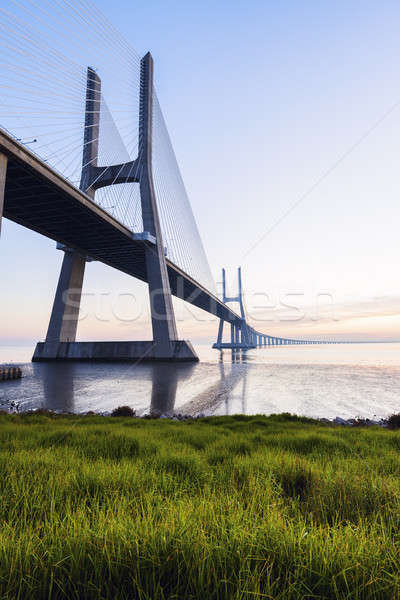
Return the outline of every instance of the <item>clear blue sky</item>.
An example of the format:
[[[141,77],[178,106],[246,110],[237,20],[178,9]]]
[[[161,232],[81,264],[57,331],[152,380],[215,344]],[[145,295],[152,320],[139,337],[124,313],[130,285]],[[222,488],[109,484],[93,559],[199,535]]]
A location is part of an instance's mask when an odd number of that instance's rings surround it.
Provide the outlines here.
[[[327,334],[355,338],[400,339],[399,247],[400,197],[400,103],[399,54],[400,6],[397,2],[272,2],[255,0],[209,2],[158,1],[125,2],[96,2],[141,55],[150,50],[154,56],[158,93],[213,273],[218,281],[221,266],[233,268],[242,265],[250,312],[255,319],[272,319],[258,328],[295,335]],[[32,342],[44,337],[61,260],[51,241],[4,221],[0,248],[1,288],[0,343]],[[84,300],[84,309],[91,313],[79,326],[81,339],[142,338],[151,335],[146,311],[135,323],[112,317],[110,306],[115,299],[120,317],[133,316],[132,305],[116,300],[118,293],[130,291],[138,296],[137,312],[142,314],[146,299],[145,286],[98,264],[89,264],[85,284],[86,291],[109,294],[97,310],[107,322],[92,317],[94,302],[100,303],[99,297]],[[216,322],[201,322],[179,307],[181,337],[201,338],[216,335]],[[304,305],[302,321],[279,321],[279,317],[294,318],[299,312],[266,309],[267,300],[260,294],[268,294],[273,305],[288,294],[303,294],[286,300],[288,304]],[[331,293],[335,310],[321,310],[319,321],[315,316],[315,296],[327,292]]]

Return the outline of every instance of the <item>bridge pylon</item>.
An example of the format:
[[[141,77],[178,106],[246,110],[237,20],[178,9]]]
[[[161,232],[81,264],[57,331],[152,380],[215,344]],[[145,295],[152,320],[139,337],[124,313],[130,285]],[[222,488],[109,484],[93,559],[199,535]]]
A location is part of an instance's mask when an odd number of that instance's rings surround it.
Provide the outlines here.
[[[85,267],[87,258],[76,248],[61,247],[65,252],[45,342],[36,345],[33,361],[62,360],[154,360],[198,361],[197,356],[190,342],[178,340],[177,331],[156,196],[154,187],[152,163],[153,148],[154,65],[152,55],[148,53],[141,59],[141,74],[139,120],[139,143],[137,159],[123,165],[97,166],[100,126],[101,80],[95,70],[89,67],[87,73],[84,139],[80,189],[93,200],[98,188],[121,183],[138,183],[140,188],[143,228],[143,233],[132,235],[144,241],[145,249],[145,258],[149,291],[153,342],[76,342],[76,337]]]
[[[229,342],[223,342],[224,319],[221,319],[219,325],[217,341],[212,347],[216,349],[250,349],[258,347],[255,333],[251,327],[247,324],[245,314],[242,289],[241,269],[239,266],[238,271],[238,295],[233,297],[228,297],[226,294],[226,273],[224,267],[222,270],[222,288],[223,286],[222,300],[224,303],[235,302],[239,304],[240,310],[240,317],[235,321],[230,323],[231,327],[231,338]]]

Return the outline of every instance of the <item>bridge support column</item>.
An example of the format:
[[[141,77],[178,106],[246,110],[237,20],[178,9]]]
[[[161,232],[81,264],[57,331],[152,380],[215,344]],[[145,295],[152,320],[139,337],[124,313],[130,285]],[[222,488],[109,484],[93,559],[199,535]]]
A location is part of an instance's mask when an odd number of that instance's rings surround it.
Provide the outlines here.
[[[71,249],[66,249],[63,260],[49,324],[45,342],[37,344],[32,361],[49,360],[56,360],[63,348],[61,347],[75,342],[78,323],[83,282],[86,262],[86,258]]]
[[[223,337],[223,333],[224,321],[221,319],[219,323],[219,327],[218,331],[217,342],[218,345],[221,345]]]
[[[0,153],[0,236],[1,234],[1,229],[4,204],[5,184],[6,180],[7,168],[8,159],[6,155]]]
[[[240,342],[240,329],[238,325],[236,323],[235,326],[235,344],[239,344]]]
[[[74,342],[76,337],[83,281],[85,269],[86,259],[75,251],[66,250],[64,256],[51,316],[45,343],[51,344],[55,342]]]
[[[169,359],[173,354],[173,347],[178,338],[169,280],[165,257],[165,253],[154,187],[152,168],[153,112],[154,95],[153,76],[153,60],[149,52],[141,61],[141,87],[140,110],[139,145],[139,155],[141,159],[140,191],[144,231],[150,232],[156,238],[156,247],[149,245],[146,249],[146,263],[149,288],[151,314],[155,355],[161,358]]]
[[[240,326],[240,343],[243,345],[248,344],[248,340],[247,329],[246,324],[242,322]]]

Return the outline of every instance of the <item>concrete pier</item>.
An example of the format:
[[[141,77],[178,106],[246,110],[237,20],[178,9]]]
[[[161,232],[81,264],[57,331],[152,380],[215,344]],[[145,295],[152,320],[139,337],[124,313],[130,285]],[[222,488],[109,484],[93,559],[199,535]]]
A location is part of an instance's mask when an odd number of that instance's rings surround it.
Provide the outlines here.
[[[128,362],[169,361],[177,361],[186,362],[199,360],[194,349],[189,341],[176,341],[171,344],[171,354],[167,357],[160,357],[155,343],[151,341],[129,341],[123,342],[119,341],[113,342],[108,341],[106,342],[41,342],[37,344],[32,362],[71,361],[111,362],[115,361]]]

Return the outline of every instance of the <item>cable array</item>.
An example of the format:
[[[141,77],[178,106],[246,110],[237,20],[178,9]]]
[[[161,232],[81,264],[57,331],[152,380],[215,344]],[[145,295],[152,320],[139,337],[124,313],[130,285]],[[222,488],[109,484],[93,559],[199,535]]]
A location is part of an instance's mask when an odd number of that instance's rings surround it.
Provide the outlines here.
[[[153,176],[162,229],[168,257],[184,271],[209,290],[215,292],[215,285],[185,187],[158,99],[155,93],[153,112]]]
[[[89,66],[101,80],[101,99],[94,111],[99,111],[98,155],[90,159],[94,166],[126,165],[139,158],[140,56],[90,0],[9,0],[5,7],[0,7],[0,43],[2,52],[0,58],[0,122],[3,127],[76,186],[80,186],[84,145],[86,99]],[[168,257],[181,268],[209,289],[215,289],[211,274],[157,97],[154,102],[153,129],[153,150],[154,180],[165,245],[168,249]],[[139,185],[135,183],[120,183],[96,190],[95,202],[135,233],[143,230]],[[140,160],[132,165],[131,170],[139,168]],[[130,172],[135,177],[139,174]]]
[[[87,67],[92,67],[101,79],[102,100],[99,107],[100,117],[99,152],[93,162],[101,166],[129,162],[137,157],[140,80],[140,57],[124,38],[102,14],[93,3],[87,0],[10,0],[6,7],[0,7],[0,42],[2,50],[0,61],[0,121],[2,126],[75,185],[79,186],[81,176],[87,78]],[[96,200],[102,207],[135,231],[140,231],[140,196],[135,186],[122,184],[99,190],[96,194]]]

